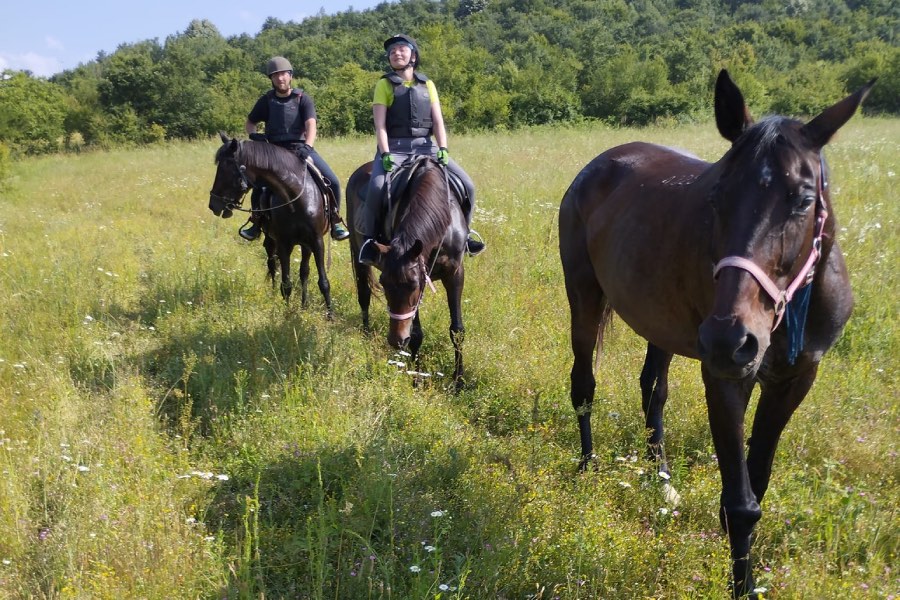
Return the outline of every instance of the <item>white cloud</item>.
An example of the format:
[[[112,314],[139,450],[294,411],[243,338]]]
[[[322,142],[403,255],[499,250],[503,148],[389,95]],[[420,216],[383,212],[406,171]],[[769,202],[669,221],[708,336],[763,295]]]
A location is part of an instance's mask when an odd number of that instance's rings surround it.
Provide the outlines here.
[[[49,77],[64,70],[61,63],[56,57],[45,56],[32,52],[28,52],[24,54],[12,54],[0,53],[0,68],[5,69],[30,71],[34,75],[40,77]]]
[[[51,36],[46,36],[45,41],[48,48],[52,50],[64,50],[63,43],[59,40]]]

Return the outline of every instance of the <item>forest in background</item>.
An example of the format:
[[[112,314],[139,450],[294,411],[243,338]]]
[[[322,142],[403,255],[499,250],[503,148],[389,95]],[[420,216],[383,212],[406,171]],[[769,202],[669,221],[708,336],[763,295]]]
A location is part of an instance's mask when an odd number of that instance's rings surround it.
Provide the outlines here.
[[[710,113],[712,84],[719,69],[727,67],[741,87],[753,112],[810,115],[874,77],[880,77],[864,108],[869,113],[900,115],[900,52],[896,40],[900,9],[894,0],[405,0],[383,3],[372,9],[311,16],[298,23],[268,18],[257,35],[222,36],[210,20],[193,20],[184,31],[166,37],[121,45],[113,52],[44,80],[19,70],[0,73],[0,164],[17,156],[207,137],[220,130],[238,135],[256,98],[270,86],[263,68],[272,55],[285,55],[294,65],[296,83],[315,98],[321,135],[336,136],[371,132],[371,91],[386,65],[382,40],[401,31],[416,37],[421,48],[421,70],[437,82],[445,117],[453,131],[507,130],[534,125],[600,120],[609,124],[638,125],[706,119]]]

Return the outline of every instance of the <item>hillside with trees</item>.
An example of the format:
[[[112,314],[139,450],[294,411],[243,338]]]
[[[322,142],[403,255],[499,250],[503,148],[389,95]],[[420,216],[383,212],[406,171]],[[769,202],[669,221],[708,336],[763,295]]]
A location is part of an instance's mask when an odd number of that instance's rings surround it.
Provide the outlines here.
[[[313,16],[298,23],[269,18],[256,36],[223,37],[211,22],[197,19],[162,42],[156,39],[122,45],[114,52],[44,80],[25,72],[5,71],[0,79],[0,141],[14,156],[209,136],[220,130],[239,134],[252,103],[269,85],[262,68],[271,55],[284,55],[293,62],[297,84],[310,92],[316,101],[322,135],[333,136],[371,132],[371,92],[385,65],[381,41],[399,30],[417,37],[422,49],[422,70],[437,81],[445,115],[454,131],[508,129],[541,124],[598,120],[622,126],[708,118],[713,79],[720,68],[727,67],[742,87],[755,114],[774,112],[799,115],[811,114],[873,77],[881,78],[865,105],[869,113],[900,114],[900,50],[896,40],[900,9],[893,0],[424,0],[385,1],[374,9]]]

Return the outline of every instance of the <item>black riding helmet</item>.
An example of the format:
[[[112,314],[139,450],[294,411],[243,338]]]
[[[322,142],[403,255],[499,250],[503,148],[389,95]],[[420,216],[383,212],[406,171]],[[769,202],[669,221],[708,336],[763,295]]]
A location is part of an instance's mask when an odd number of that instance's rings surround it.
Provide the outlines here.
[[[411,64],[417,68],[420,66],[420,58],[418,45],[415,39],[405,34],[395,34],[384,42],[383,46],[386,53],[389,54],[389,48],[396,43],[404,43],[411,47],[414,58],[411,58]]]

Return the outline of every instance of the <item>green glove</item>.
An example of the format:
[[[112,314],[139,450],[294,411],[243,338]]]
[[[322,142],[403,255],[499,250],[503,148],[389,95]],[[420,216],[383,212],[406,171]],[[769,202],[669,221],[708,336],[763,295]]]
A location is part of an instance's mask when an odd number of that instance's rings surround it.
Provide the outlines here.
[[[394,164],[391,154],[386,152],[382,154],[382,160],[381,158],[383,168],[385,172],[389,172],[393,170]]]
[[[450,159],[449,154],[447,147],[441,147],[437,153],[437,159],[440,164],[446,166],[448,165]]]

